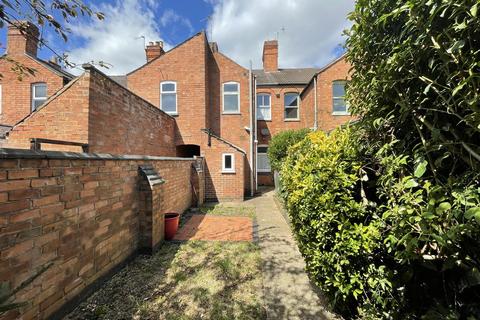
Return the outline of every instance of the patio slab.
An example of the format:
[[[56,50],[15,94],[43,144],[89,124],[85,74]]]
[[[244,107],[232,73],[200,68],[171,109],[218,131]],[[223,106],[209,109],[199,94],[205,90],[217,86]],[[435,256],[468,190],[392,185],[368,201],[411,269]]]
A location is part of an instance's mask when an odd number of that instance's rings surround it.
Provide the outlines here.
[[[222,241],[252,241],[253,237],[252,233],[253,229],[253,223],[251,218],[247,217],[223,216],[215,216],[199,214],[195,214],[190,217],[180,229],[175,236],[173,240],[199,240]]]

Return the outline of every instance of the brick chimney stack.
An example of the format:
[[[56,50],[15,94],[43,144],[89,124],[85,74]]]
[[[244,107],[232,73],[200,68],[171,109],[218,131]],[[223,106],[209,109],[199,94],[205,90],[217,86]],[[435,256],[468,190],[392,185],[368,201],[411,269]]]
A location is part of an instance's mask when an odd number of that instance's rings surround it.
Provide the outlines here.
[[[165,52],[163,48],[163,42],[161,41],[157,41],[153,42],[149,42],[145,50],[146,54],[147,62],[149,62],[154,59],[164,54]]]
[[[263,62],[263,68],[265,72],[279,71],[278,70],[278,42],[279,41],[275,40],[264,41],[263,54],[262,60]]]
[[[37,27],[33,24],[29,22],[25,21],[20,21],[15,25],[8,25],[7,42],[7,54],[12,55],[18,55],[26,53],[34,57],[38,56],[37,55],[38,43],[39,31]]]

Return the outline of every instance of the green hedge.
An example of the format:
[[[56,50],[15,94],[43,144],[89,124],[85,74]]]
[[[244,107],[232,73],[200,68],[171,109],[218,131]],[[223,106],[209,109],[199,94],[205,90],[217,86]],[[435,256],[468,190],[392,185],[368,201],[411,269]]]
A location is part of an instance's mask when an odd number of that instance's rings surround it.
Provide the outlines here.
[[[310,131],[309,129],[300,129],[298,130],[289,130],[283,131],[273,136],[269,144],[268,155],[272,169],[276,171],[280,170],[282,162],[283,162],[287,155],[287,151],[289,147],[301,141]]]
[[[347,57],[354,71],[346,93],[351,109],[361,120],[351,129],[339,129],[328,136],[322,133],[312,133],[301,142],[289,149],[281,170],[283,195],[303,255],[312,278],[324,290],[337,311],[349,318],[358,317],[372,319],[480,319],[480,21],[479,16],[480,0],[357,0],[351,19],[353,23],[347,42]]]
[[[425,177],[426,163],[416,163],[407,156],[392,154],[396,143],[386,145],[369,159],[364,152],[364,137],[358,128],[354,133],[349,128],[336,130],[329,136],[321,132],[310,133],[303,141],[290,148],[281,171],[284,198],[294,231],[311,277],[327,295],[337,311],[349,318],[359,316],[370,319],[413,317],[423,316],[429,319],[479,317],[480,262],[480,192],[478,176],[470,175],[446,185],[436,185],[432,179]]]

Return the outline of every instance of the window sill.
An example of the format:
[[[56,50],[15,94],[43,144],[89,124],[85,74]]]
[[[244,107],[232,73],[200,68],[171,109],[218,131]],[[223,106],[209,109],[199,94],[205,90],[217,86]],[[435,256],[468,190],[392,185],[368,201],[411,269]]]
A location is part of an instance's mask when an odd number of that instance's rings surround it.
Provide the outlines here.
[[[241,115],[241,113],[239,112],[222,112],[222,115]]]
[[[332,112],[332,115],[335,116],[349,116],[352,115],[348,112]]]
[[[237,172],[233,171],[228,171],[222,170],[221,173],[224,174],[234,174]]]
[[[285,122],[298,122],[301,120],[299,119],[284,119]]]

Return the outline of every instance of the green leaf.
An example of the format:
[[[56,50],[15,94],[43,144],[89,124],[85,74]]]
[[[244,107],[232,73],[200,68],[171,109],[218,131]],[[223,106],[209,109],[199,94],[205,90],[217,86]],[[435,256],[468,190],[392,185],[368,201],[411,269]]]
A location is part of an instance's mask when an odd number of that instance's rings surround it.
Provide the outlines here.
[[[414,175],[417,178],[419,178],[423,176],[426,171],[427,165],[428,164],[426,160],[424,160],[418,163],[417,164],[415,168]]]
[[[476,17],[477,16],[478,4],[479,3],[476,3],[471,7],[470,12],[473,17]]]
[[[465,213],[465,218],[468,219],[475,218],[479,223],[480,221],[480,207],[475,207],[468,209]]]
[[[413,188],[418,186],[418,184],[414,179],[410,179],[408,180],[404,183],[404,187],[407,188]]]
[[[438,207],[436,209],[437,214],[441,214],[446,211],[451,209],[451,204],[448,202],[444,202],[440,203]]]

